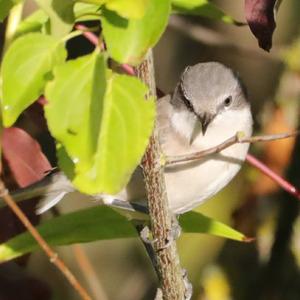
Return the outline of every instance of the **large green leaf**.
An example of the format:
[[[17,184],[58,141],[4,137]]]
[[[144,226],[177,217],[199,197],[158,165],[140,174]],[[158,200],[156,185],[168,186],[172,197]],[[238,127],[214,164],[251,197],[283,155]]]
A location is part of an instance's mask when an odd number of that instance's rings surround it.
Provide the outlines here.
[[[2,82],[2,103],[3,121],[5,126],[11,126],[16,120],[22,111],[36,100],[41,94],[50,72],[54,66],[64,61],[66,57],[66,52],[63,45],[56,39],[52,37],[38,33],[28,34],[14,41],[6,53],[3,60],[1,72]]]
[[[40,8],[42,8],[49,17],[50,19],[50,26],[52,35],[59,37],[61,37],[65,35],[71,31],[75,21],[74,11],[73,13],[74,2],[69,0],[65,1],[61,0],[35,0]]]
[[[2,22],[8,14],[12,7],[20,2],[22,0],[0,0],[0,22]]]
[[[153,127],[155,115],[154,100],[145,101],[144,97],[147,92],[146,86],[137,79],[129,76],[115,74],[105,77],[105,61],[102,55],[95,53],[82,57],[57,67],[54,71],[54,80],[47,85],[46,94],[49,104],[45,108],[49,129],[54,137],[59,140],[74,163],[75,168],[72,180],[75,186],[81,191],[88,194],[101,193],[113,194],[118,192],[128,181],[132,173],[138,164],[145,150]],[[61,167],[70,174],[70,163],[62,163]],[[69,162],[60,152],[60,161]]]
[[[168,0],[160,1],[162,0],[152,0],[147,7],[145,15],[140,19],[125,19],[113,12],[105,9],[103,11],[102,24],[104,36],[108,51],[112,58],[121,63],[137,64],[140,63],[147,50],[155,45],[166,28],[170,11],[170,1]]]
[[[82,210],[54,218],[38,226],[37,229],[50,245],[54,246],[90,242],[98,240],[102,240],[123,238],[138,237],[135,229],[127,219],[108,207],[102,206]],[[205,233],[240,241],[245,241],[246,239],[244,235],[224,224],[209,218],[201,214],[194,212],[190,212],[180,217],[180,223],[185,233]],[[39,249],[39,247],[29,233],[25,232],[0,245],[0,261],[6,261]]]
[[[218,20],[222,20],[223,22],[233,24],[237,24],[238,22],[236,21],[230,16],[226,14],[219,8],[208,0],[170,0],[172,1],[172,5],[173,11],[179,13],[184,14],[197,15],[209,18]]]
[[[104,5],[108,9],[114,11],[119,15],[122,17],[130,19],[138,19],[143,17],[147,8],[147,7],[151,0],[78,0],[76,1],[80,2],[99,5],[99,6]]]
[[[76,243],[82,243],[100,240],[134,237],[138,236],[135,229],[127,219],[111,209],[104,206],[101,206],[92,208],[64,215],[50,220],[37,227],[42,236],[45,238],[50,245],[66,245]],[[0,261],[8,260],[38,249],[38,246],[30,234],[25,233],[19,235],[0,246]]]

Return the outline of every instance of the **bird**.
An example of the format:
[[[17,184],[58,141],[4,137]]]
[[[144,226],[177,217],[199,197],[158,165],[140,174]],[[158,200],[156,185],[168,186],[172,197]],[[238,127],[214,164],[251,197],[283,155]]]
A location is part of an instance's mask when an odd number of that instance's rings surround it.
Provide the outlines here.
[[[156,121],[158,130],[159,141],[162,151],[166,157],[190,154],[217,146],[238,132],[243,132],[245,137],[250,137],[252,133],[253,122],[250,104],[245,88],[236,72],[219,62],[203,62],[185,68],[172,94],[169,94],[157,100],[157,117]],[[246,157],[249,146],[248,142],[232,145],[219,152],[195,161],[181,162],[164,168],[164,174],[169,208],[171,212],[177,215],[182,214],[193,209],[212,197],[227,185],[239,171]],[[115,195],[95,195],[95,199],[100,199],[104,204],[113,206],[117,203],[138,203],[146,200],[146,192],[142,173],[142,169],[139,165],[134,172],[127,186],[119,193]],[[47,187],[47,203],[39,208],[39,213],[43,212],[60,201],[63,196],[74,189],[71,184],[61,172]],[[57,177],[60,181],[59,185]]]

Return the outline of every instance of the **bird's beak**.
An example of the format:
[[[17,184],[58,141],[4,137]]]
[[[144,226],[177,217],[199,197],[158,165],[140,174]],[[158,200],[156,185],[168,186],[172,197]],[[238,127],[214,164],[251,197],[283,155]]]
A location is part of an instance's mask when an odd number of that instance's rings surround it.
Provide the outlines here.
[[[198,117],[202,127],[202,134],[205,135],[207,129],[214,116],[208,113],[204,113],[200,115],[198,116],[200,117]]]
[[[208,113],[204,113],[200,115],[199,115],[194,127],[193,130],[190,140],[190,145],[192,145],[192,144],[201,131],[204,136],[207,130],[208,126],[213,119],[214,117],[214,115]]]

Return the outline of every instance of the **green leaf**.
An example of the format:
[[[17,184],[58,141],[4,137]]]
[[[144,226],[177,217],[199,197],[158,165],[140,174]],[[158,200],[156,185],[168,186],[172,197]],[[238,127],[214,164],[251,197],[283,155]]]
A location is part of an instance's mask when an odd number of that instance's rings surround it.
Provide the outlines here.
[[[107,0],[105,5],[107,9],[117,12],[121,17],[129,19],[137,19],[142,18],[145,14],[147,8],[148,10],[148,6],[151,0]]]
[[[85,21],[100,20],[100,12],[99,5],[90,4],[82,3],[75,3],[74,10],[75,17],[76,21]]]
[[[2,103],[3,121],[5,126],[11,126],[16,120],[23,110],[35,101],[41,94],[50,72],[54,66],[64,61],[66,57],[66,51],[61,43],[56,38],[38,33],[32,33],[21,37],[14,41],[6,53],[3,60],[1,72],[2,82]]]
[[[64,36],[71,31],[75,21],[74,11],[73,13],[74,2],[69,0],[68,1],[56,0],[35,0],[40,8],[42,8],[49,17],[50,21],[51,32],[53,36],[60,37]]]
[[[49,19],[48,15],[42,10],[40,9],[34,12],[26,18],[18,25],[14,38],[16,38],[22,35],[32,32],[42,32],[46,27],[47,22],[48,24]]]
[[[225,224],[210,218],[204,215],[194,211],[190,211],[180,216],[180,224],[184,233],[205,233],[218,236],[235,240],[240,241],[246,241],[250,240],[243,234],[239,232]]]
[[[117,13],[120,16],[124,18],[133,19],[138,19],[143,17],[147,8],[149,4],[152,0],[77,0],[77,1],[86,3],[93,4],[100,6],[105,5],[106,8]]]
[[[9,13],[12,7],[19,3],[22,0],[0,0],[0,22],[2,22]]]
[[[147,92],[146,86],[137,79],[129,76],[115,74],[111,75],[106,79],[105,61],[102,55],[95,53],[68,62],[54,69],[54,80],[46,86],[46,97],[50,103],[45,108],[46,116],[51,134],[63,145],[67,154],[75,164],[73,183],[80,191],[90,194],[101,193],[114,194],[120,191],[129,180],[132,173],[140,161],[146,147],[153,127],[155,115],[155,106],[153,100],[145,101],[144,97]],[[61,168],[70,174],[70,163],[62,163]],[[65,157],[61,156],[60,162],[69,160]]]
[[[160,1],[162,0],[152,0],[147,7],[145,15],[140,19],[125,19],[113,12],[105,9],[103,11],[102,23],[104,36],[108,51],[111,57],[115,60],[121,63],[139,64],[149,49],[155,45],[166,28],[170,11],[170,1],[168,0]]]
[[[102,206],[98,206],[64,215],[59,217],[54,218],[38,226],[37,229],[50,245],[54,246],[61,245],[65,245],[77,243],[84,243],[99,240],[104,240],[122,238],[136,237],[137,235],[136,231],[129,221],[127,219],[108,207]],[[6,261],[39,249],[39,247],[30,234],[26,232],[11,239],[7,242],[0,245],[0,262]]]
[[[174,12],[183,14],[196,15],[218,20],[221,20],[226,23],[233,24],[240,24],[235,19],[230,16],[226,14],[219,8],[208,0],[172,0],[172,7]]]
[[[74,244],[75,243],[83,243],[101,240],[137,237],[136,231],[129,221],[123,216],[106,206],[97,206],[57,217],[45,222],[37,227],[38,230],[48,243],[53,246]],[[246,237],[242,234],[222,223],[216,221],[196,212],[190,212],[180,216],[180,223],[185,233],[205,233],[241,241],[247,241]],[[39,247],[29,233],[27,232],[19,235],[0,245],[0,261],[3,262],[20,256],[39,249]]]

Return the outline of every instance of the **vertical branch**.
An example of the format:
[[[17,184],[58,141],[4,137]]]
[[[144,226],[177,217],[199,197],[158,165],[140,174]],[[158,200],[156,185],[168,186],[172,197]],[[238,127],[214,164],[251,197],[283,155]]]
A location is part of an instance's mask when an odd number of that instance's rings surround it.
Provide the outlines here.
[[[163,299],[178,300],[184,299],[185,289],[182,271],[179,261],[179,257],[177,251],[176,242],[173,240],[166,246],[170,238],[172,223],[172,216],[168,209],[167,196],[164,177],[164,170],[160,163],[161,159],[161,151],[158,139],[158,133],[156,126],[143,159],[142,163],[148,200],[149,212],[151,223],[151,229],[154,242],[154,249],[156,256],[157,264],[156,268],[158,275],[163,295]],[[142,81],[148,85],[149,89],[149,96],[156,96],[156,88],[155,84],[153,60],[152,52],[150,51],[143,62],[136,70],[137,75]]]

